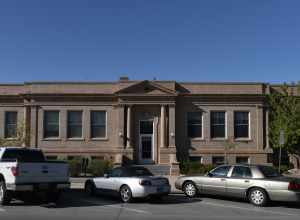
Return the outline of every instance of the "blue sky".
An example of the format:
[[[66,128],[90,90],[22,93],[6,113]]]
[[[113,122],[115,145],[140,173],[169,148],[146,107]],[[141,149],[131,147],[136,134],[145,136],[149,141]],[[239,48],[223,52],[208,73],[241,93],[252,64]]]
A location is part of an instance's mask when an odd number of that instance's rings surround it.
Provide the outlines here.
[[[93,1],[81,0],[54,0],[48,1],[36,0],[0,1],[0,82],[47,81],[109,81],[116,80],[122,75],[127,75],[132,79],[151,79],[187,81],[258,81],[275,83],[296,81],[300,80],[300,0],[206,0],[97,0]]]

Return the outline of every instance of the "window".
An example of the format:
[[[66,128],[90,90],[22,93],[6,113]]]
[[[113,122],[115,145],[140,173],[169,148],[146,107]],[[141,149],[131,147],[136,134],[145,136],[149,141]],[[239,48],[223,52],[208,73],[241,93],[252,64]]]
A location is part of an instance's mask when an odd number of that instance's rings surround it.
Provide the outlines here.
[[[59,137],[59,111],[45,111],[44,114],[44,138],[55,138]]]
[[[211,137],[214,138],[225,138],[226,134],[225,128],[226,124],[225,115],[227,113],[223,112],[211,112]]]
[[[236,157],[236,163],[241,164],[249,164],[250,160],[249,162],[249,157],[243,156],[239,157]]]
[[[234,132],[235,138],[249,138],[249,112],[235,112],[234,115]]]
[[[240,178],[251,178],[252,176],[252,175],[251,171],[249,167],[241,166],[235,166],[234,168],[231,176],[233,177]]]
[[[42,152],[38,150],[31,150],[25,149],[27,150],[21,149],[6,149],[2,157],[3,160],[17,160],[18,162],[22,162],[27,163],[25,162],[35,163],[33,162],[40,163],[46,161]]]
[[[67,120],[68,121],[67,126],[67,137],[70,138],[82,138],[82,111],[68,111],[68,115]]]
[[[116,168],[112,170],[110,177],[121,177],[122,173],[122,169],[120,168]]]
[[[17,137],[17,112],[5,112],[5,138],[13,138]]]
[[[230,166],[220,166],[222,167],[218,167],[209,173],[211,176],[218,177],[226,177],[230,169]]]
[[[104,111],[91,111],[91,138],[102,138],[106,137],[106,112]]]
[[[187,131],[188,137],[192,138],[199,137],[201,138],[202,136],[202,112],[188,112],[187,115]]]
[[[224,164],[224,157],[222,156],[214,156],[216,157],[212,157],[212,161],[213,165],[220,165]]]

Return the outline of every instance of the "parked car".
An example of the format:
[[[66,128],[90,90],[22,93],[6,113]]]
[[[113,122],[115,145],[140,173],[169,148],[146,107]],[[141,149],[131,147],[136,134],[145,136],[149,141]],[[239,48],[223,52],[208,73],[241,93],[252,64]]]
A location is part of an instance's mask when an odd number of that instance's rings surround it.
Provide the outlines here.
[[[250,202],[256,206],[265,206],[269,200],[276,201],[300,202],[300,179],[282,176],[273,167],[264,165],[237,165],[222,165],[212,170],[203,176],[183,176],[178,178],[175,183],[175,187],[181,190],[189,197],[193,197],[197,195],[197,193],[203,194],[214,195],[228,196],[242,198],[247,198]]]
[[[4,205],[9,203],[13,196],[26,192],[45,192],[48,201],[55,202],[59,197],[61,191],[70,187],[68,165],[66,162],[46,161],[42,151],[35,149],[31,149],[12,147],[0,147],[0,205]]]
[[[87,180],[85,184],[85,191],[88,195],[92,195],[98,192],[114,194],[119,196],[123,202],[130,202],[133,198],[137,198],[156,197],[158,198],[169,194],[170,190],[170,185],[168,179],[163,177],[158,177],[154,176],[149,170],[143,167],[139,166],[131,166],[129,167],[118,167],[113,169],[111,173],[107,174],[104,174],[104,177],[98,177],[91,179]]]

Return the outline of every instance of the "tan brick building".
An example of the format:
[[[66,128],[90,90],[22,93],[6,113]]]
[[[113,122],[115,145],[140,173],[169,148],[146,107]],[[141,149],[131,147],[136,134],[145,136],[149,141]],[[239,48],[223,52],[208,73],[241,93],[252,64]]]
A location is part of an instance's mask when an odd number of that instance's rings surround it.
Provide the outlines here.
[[[226,158],[231,162],[267,163],[271,150],[268,145],[268,114],[266,106],[266,96],[270,91],[270,85],[262,83],[209,83],[162,81],[133,81],[121,77],[118,82],[36,82],[20,84],[0,84],[0,137],[13,138],[17,124],[24,122],[26,126],[26,133],[30,136],[27,145],[33,148],[41,148],[49,156],[55,157],[61,155],[74,156],[78,155],[90,157],[107,158],[112,159],[115,164],[127,163],[142,164],[160,164],[175,165],[179,159],[185,159],[198,160],[205,164],[210,163],[218,164],[224,162],[225,149],[229,141],[234,143],[234,148],[226,150]]]

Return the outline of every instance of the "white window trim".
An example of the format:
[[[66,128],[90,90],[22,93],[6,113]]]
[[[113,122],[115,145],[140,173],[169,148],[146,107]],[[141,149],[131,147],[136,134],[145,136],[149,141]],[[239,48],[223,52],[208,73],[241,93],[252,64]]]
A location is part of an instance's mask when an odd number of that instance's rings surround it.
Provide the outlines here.
[[[234,111],[233,114],[235,114],[237,112],[248,112],[248,137],[238,137],[236,138],[234,133],[234,139],[237,141],[248,141],[252,140],[251,125],[251,114],[249,110],[236,110],[238,111]],[[233,116],[234,129],[233,133],[235,130],[235,122],[234,117],[236,116]]]
[[[61,111],[56,109],[44,109],[42,113],[42,132],[43,132],[42,134],[43,140],[61,140]],[[58,112],[58,121],[59,135],[56,137],[45,137],[45,112]]]
[[[90,110],[89,112],[90,116],[89,125],[90,129],[89,136],[90,140],[108,140],[107,133],[108,118],[108,114],[107,110]],[[105,136],[103,137],[92,137],[92,123],[91,123],[92,121],[91,116],[92,112],[105,112]]]
[[[186,113],[185,127],[186,129],[186,137],[187,137],[192,140],[205,140],[204,135],[204,113],[201,111],[189,111],[187,112]],[[192,113],[194,112],[201,113],[201,118],[202,122],[201,127],[201,137],[189,137],[188,132],[188,113]]]

